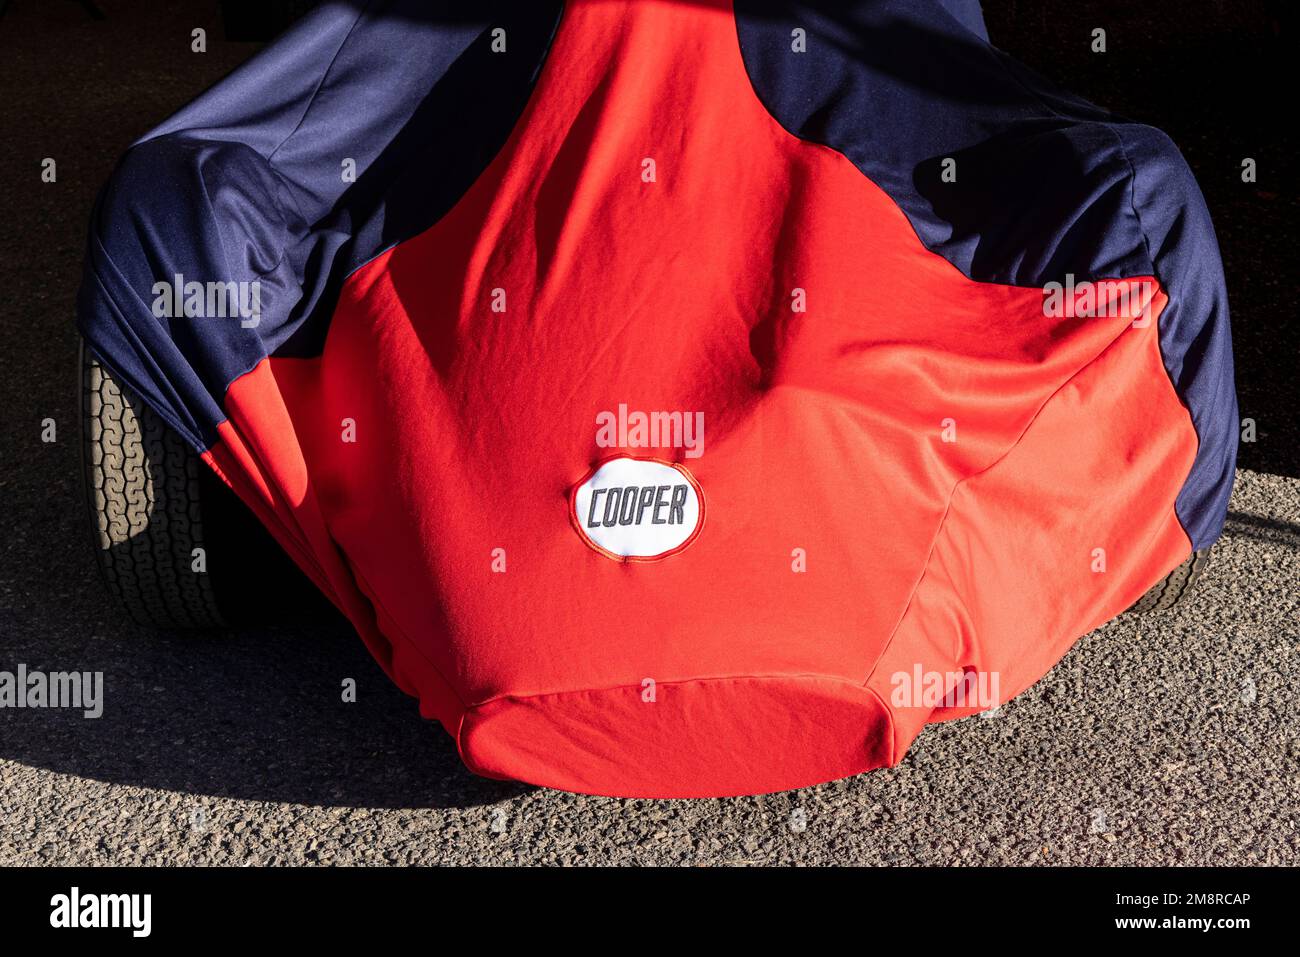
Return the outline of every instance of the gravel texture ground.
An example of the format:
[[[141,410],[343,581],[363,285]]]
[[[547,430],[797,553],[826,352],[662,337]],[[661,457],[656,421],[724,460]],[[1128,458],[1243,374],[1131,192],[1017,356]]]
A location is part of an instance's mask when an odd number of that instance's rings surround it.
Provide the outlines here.
[[[1260,443],[1245,448],[1227,531],[1194,598],[1180,610],[1144,618],[1121,618],[1087,637],[1040,683],[995,713],[927,729],[900,767],[802,791],[748,799],[669,802],[596,799],[476,779],[461,767],[451,741],[388,682],[347,630],[325,626],[235,631],[199,639],[155,636],[133,626],[107,601],[92,561],[79,485],[72,306],[90,202],[125,144],[256,49],[222,40],[213,4],[103,2],[109,20],[90,21],[76,4],[17,0],[0,24],[0,218],[0,444],[0,668],[104,671],[107,703],[101,719],[53,710],[0,711],[0,864],[339,863],[494,863],[1295,864],[1300,858],[1300,731],[1295,700],[1300,684],[1300,482],[1296,478],[1293,293],[1273,242],[1293,249],[1294,196],[1269,189],[1230,196],[1237,153],[1268,152],[1261,143],[1232,144],[1201,134],[1182,100],[1170,122],[1122,78],[1080,65],[1076,90],[1172,129],[1206,186],[1234,276],[1254,268],[1258,282],[1232,292],[1250,309],[1236,312],[1244,414],[1259,418]],[[1040,18],[1009,3],[988,4],[994,38],[1049,74],[1071,83],[1072,30],[1088,31],[1089,19],[1155,17],[1165,3],[1140,16],[1123,5],[1075,4],[1066,20]],[[1170,51],[1212,29],[1178,13]],[[58,159],[58,183],[41,184],[38,166],[47,155]],[[358,702],[344,705],[337,689],[347,676],[357,679]],[[189,52],[190,29],[208,29],[208,53]],[[41,443],[41,420],[55,419],[59,441]],[[1266,51],[1275,27],[1263,22],[1254,45]]]

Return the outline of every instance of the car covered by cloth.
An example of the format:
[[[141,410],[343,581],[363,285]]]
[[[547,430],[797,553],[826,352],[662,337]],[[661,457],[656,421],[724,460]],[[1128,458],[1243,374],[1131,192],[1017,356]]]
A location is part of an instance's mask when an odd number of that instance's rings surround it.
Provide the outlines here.
[[[510,3],[327,2],[131,147],[102,193],[93,217],[77,324],[95,362],[237,494],[354,627],[390,678],[448,731],[471,771],[581,792],[650,798],[731,795],[803,787],[899,762],[925,724],[989,709],[1030,687],[1084,634],[1123,612],[1219,536],[1234,473],[1237,422],[1224,277],[1206,203],[1171,139],[1062,91],[989,44],[978,4],[964,0],[858,0],[844,3],[701,0],[586,0]]]

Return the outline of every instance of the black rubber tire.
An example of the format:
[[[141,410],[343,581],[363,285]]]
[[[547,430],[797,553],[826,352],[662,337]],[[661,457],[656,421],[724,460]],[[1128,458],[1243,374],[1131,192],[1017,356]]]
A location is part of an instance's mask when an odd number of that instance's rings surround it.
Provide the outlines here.
[[[1194,552],[1182,563],[1155,585],[1129,609],[1129,613],[1142,614],[1167,610],[1178,604],[1192,589],[1209,563],[1211,548],[1206,548]]]
[[[154,628],[180,630],[294,624],[345,626],[343,617],[287,555],[245,504],[151,408],[122,386],[83,344],[78,362],[82,412],[82,469],[93,545],[108,590],[137,622]],[[194,571],[198,548],[203,550],[204,571]]]
[[[197,557],[209,560],[204,540],[199,478],[203,465],[196,452],[135,395],[124,389],[83,344],[80,359],[82,423],[82,460],[92,539],[107,588],[137,623],[165,629],[211,629],[225,624],[207,571],[193,571]]]

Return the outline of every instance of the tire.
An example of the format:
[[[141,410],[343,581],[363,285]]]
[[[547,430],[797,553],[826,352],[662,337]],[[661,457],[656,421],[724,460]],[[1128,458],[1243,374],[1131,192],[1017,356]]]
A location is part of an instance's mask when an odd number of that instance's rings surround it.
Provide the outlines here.
[[[107,588],[137,623],[164,629],[203,629],[223,626],[214,586],[206,571],[192,571],[199,556],[207,563],[199,475],[205,467],[194,450],[168,427],[154,411],[119,384],[82,343],[80,355],[83,471],[93,545]]]
[[[1211,550],[1209,547],[1194,552],[1182,563],[1155,585],[1129,609],[1129,613],[1142,614],[1167,610],[1177,605],[1189,594],[1209,563]]]
[[[137,623],[166,631],[304,624],[346,629],[345,619],[294,563],[245,504],[151,408],[119,383],[82,343],[78,362],[82,413],[82,468],[93,546],[108,591]],[[201,548],[203,571],[193,570]]]

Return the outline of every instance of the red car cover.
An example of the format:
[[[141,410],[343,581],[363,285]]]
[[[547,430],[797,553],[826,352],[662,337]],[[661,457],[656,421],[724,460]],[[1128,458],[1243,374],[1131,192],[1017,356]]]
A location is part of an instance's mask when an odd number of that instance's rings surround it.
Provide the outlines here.
[[[102,197],[92,232],[80,326],[94,350],[200,450],[351,620],[387,673],[450,733],[473,772],[583,792],[656,797],[727,795],[800,787],[899,762],[925,723],[975,713],[1031,686],[1085,633],[1126,609],[1154,582],[1219,533],[1233,467],[1235,413],[1222,276],[1205,207],[1178,153],[1162,135],[1060,93],[988,45],[974,3],[767,4],[589,0],[435,16],[418,4],[328,4],[132,149]],[[217,280],[261,289],[242,321],[208,315],[189,284]]]

